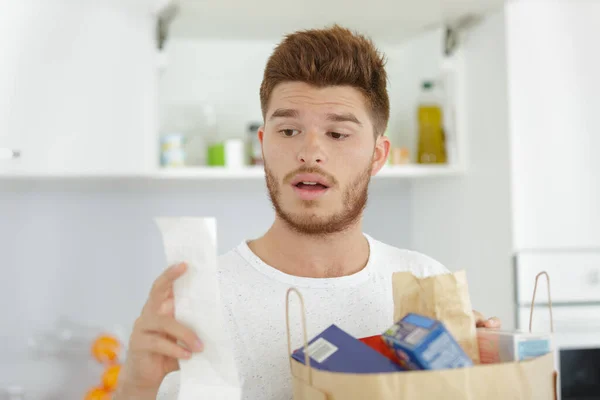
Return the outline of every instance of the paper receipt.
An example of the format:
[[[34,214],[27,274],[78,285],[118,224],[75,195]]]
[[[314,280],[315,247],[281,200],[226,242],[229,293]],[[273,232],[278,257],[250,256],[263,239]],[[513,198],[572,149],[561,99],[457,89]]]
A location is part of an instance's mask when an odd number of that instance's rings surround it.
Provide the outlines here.
[[[178,400],[241,400],[241,389],[232,343],[226,331],[217,272],[216,222],[214,218],[203,218],[181,217],[179,218],[156,218],[155,220],[162,234],[163,244],[168,266],[183,262],[188,263],[188,270],[174,284],[175,316],[177,320],[195,331],[204,344],[204,352],[193,354],[190,360],[180,360],[180,384]]]

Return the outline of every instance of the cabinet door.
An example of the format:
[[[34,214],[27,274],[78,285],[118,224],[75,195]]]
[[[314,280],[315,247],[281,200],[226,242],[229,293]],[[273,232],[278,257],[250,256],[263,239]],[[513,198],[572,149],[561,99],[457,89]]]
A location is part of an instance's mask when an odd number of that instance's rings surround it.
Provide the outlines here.
[[[146,8],[141,0],[134,6],[130,2],[81,0],[19,0],[19,6],[27,9],[23,13],[26,29],[14,29],[9,36],[18,43],[17,56],[8,63],[16,66],[8,78],[12,93],[8,100],[10,113],[4,134],[19,142],[22,148],[16,174],[33,175],[86,175],[139,174],[148,171],[154,164],[156,81],[155,65],[154,22],[149,0]],[[12,8],[15,2],[10,2],[5,8]],[[14,48],[14,42],[10,42],[7,47]]]
[[[565,0],[553,2],[540,1],[522,2],[510,2],[507,6],[506,18],[510,121],[515,245],[517,249],[538,248],[571,248],[600,247],[600,136],[598,132],[598,116],[600,108],[600,57],[597,40],[600,35],[600,2],[572,1]]]
[[[0,131],[0,174],[6,174],[17,168],[19,155],[22,149],[22,138],[13,131],[13,120],[14,114],[13,109],[16,92],[15,82],[17,75],[23,38],[28,28],[27,23],[33,11],[26,2],[0,2]]]

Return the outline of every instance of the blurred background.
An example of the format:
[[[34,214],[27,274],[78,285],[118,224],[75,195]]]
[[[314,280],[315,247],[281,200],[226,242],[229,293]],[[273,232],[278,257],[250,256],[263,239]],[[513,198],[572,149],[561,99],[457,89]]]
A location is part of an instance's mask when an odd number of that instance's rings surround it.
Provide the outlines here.
[[[561,395],[564,399],[600,399],[600,139],[596,118],[600,105],[600,53],[596,42],[600,34],[600,0],[517,1],[487,0],[372,0],[368,3],[336,0],[304,1],[301,5],[284,1],[194,0],[0,0],[0,395],[0,399],[83,399],[94,386],[113,385],[118,371],[108,370],[105,361],[122,361],[129,332],[153,281],[166,265],[155,216],[216,216],[219,253],[264,233],[274,217],[268,198],[255,134],[262,121],[258,92],[266,59],[283,36],[296,30],[339,24],[369,35],[386,55],[392,113],[387,133],[394,145],[388,164],[372,182],[364,230],[381,241],[427,253],[453,270],[467,270],[473,307],[489,316],[499,316],[507,329],[527,329],[535,275],[545,269],[551,278]],[[545,286],[539,292],[534,329],[547,330],[550,324]],[[433,129],[424,129],[424,120],[433,121]]]

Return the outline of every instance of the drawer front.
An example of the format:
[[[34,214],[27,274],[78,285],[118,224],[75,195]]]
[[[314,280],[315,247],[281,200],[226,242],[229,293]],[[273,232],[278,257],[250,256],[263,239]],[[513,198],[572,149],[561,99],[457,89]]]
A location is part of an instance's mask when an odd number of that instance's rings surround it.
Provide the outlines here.
[[[600,305],[590,306],[583,305],[579,306],[557,306],[553,308],[554,341],[556,348],[600,348]],[[532,329],[533,332],[549,332],[551,324],[549,310],[547,306],[535,306],[534,311]],[[529,327],[530,307],[519,307],[517,310],[517,330],[528,331]]]
[[[517,291],[517,303],[523,305],[531,304],[536,275],[542,271],[546,271],[550,277],[552,301],[558,303],[584,303],[588,302],[595,303],[600,303],[600,251],[576,252],[569,252],[547,251],[549,252],[521,253],[516,257],[516,270],[515,274]],[[547,294],[545,277],[541,277],[538,289],[536,302],[547,303]]]

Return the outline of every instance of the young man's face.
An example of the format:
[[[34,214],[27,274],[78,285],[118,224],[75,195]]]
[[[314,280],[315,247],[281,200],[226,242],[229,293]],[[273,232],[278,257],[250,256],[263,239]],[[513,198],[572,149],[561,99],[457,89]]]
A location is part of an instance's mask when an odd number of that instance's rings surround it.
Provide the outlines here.
[[[344,86],[319,88],[300,82],[288,82],[277,85],[273,91],[265,118],[265,126],[258,131],[262,145],[269,193],[277,214],[295,230],[305,234],[324,234],[342,231],[360,218],[367,200],[367,193],[369,180],[384,164],[389,151],[389,140],[382,136],[375,139],[372,120],[363,95],[355,88]]]

